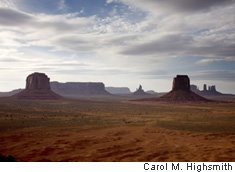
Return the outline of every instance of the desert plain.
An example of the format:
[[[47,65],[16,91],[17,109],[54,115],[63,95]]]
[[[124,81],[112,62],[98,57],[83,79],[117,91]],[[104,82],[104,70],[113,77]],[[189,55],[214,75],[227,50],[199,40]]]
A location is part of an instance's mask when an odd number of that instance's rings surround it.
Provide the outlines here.
[[[10,155],[14,157],[17,161],[53,161],[100,162],[100,161],[111,162],[136,161],[134,162],[154,161],[235,161],[235,101],[225,102],[187,103],[142,102],[137,101],[129,101],[121,99],[97,99],[75,100],[71,99],[51,100],[20,100],[8,98],[0,98],[0,153],[5,156]]]

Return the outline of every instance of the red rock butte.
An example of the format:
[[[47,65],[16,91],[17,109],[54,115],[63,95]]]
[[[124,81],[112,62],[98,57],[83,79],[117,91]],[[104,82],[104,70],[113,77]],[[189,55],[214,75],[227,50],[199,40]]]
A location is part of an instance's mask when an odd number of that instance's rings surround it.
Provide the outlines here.
[[[190,91],[190,80],[188,76],[186,75],[177,75],[173,80],[172,91],[182,90],[186,91]]]
[[[172,89],[170,92],[166,94],[159,98],[148,98],[136,100],[137,101],[148,101],[167,102],[178,103],[183,102],[205,102],[210,101],[203,97],[202,97],[191,91],[190,86],[190,80],[188,76],[186,75],[177,75],[173,80]]]
[[[60,96],[52,91],[51,92],[50,83],[50,79],[47,75],[43,73],[38,73],[36,72],[29,75],[26,80],[26,88],[22,91],[14,96],[19,99],[43,99],[47,100],[54,99],[58,99],[62,97]]]
[[[163,101],[174,102],[191,102],[204,101],[202,102],[208,101],[207,99],[198,95],[190,90],[190,80],[188,76],[186,75],[177,75],[174,79],[173,81],[172,90],[168,93],[159,98],[159,99]]]

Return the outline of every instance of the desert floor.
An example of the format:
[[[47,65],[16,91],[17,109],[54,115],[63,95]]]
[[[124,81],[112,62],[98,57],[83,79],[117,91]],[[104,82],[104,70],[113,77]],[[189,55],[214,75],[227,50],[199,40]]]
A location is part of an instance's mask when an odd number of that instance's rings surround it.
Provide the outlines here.
[[[183,104],[151,103],[112,101],[67,100],[51,101],[23,101],[1,98],[0,101],[0,154],[5,155],[11,155],[15,157],[17,161],[142,161],[235,161],[235,103],[223,103],[219,102],[201,103],[194,104],[190,103]]]

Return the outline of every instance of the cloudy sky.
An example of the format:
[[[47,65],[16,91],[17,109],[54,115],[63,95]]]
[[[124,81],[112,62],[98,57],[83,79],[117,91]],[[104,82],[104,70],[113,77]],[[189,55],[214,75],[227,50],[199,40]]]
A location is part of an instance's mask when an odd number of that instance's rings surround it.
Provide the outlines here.
[[[185,74],[189,75],[193,84],[197,84],[202,88],[202,83],[216,84],[219,91],[230,93],[235,93],[235,0],[127,0],[0,0],[0,92],[25,87],[25,77],[34,71],[46,73],[51,79],[63,82],[72,81],[102,81],[108,86],[127,86],[133,90],[141,83],[145,90],[166,91],[171,89],[172,78],[177,74]]]

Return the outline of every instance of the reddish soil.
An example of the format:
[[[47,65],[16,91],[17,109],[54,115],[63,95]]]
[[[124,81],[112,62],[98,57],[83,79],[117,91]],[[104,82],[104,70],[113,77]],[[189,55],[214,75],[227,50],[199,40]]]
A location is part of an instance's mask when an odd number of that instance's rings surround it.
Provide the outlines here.
[[[0,152],[4,155],[13,155],[17,161],[235,161],[235,134],[217,134],[201,133],[182,131],[178,131],[153,127],[124,126],[122,127],[98,128],[90,127],[64,128],[61,127],[57,128],[33,128],[2,132],[0,134]]]

